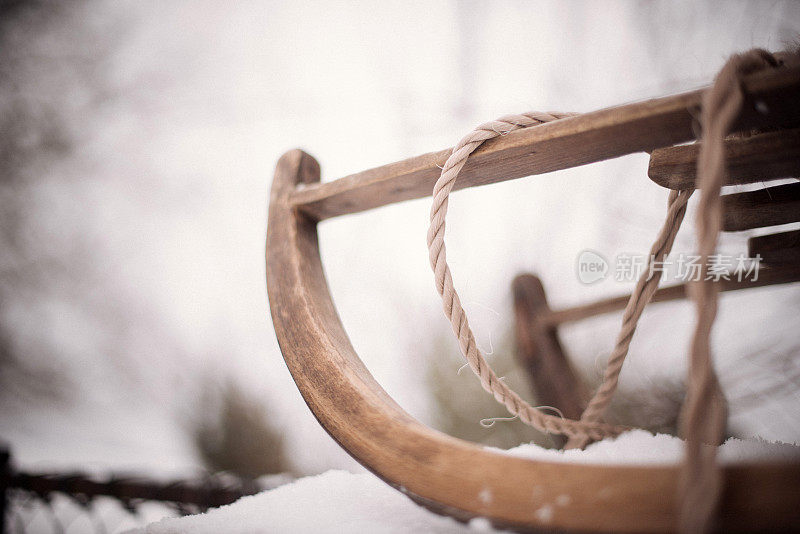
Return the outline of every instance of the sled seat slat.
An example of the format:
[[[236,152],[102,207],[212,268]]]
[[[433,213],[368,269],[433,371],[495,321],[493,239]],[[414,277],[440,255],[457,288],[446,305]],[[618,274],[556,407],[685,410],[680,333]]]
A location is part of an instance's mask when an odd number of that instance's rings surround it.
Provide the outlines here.
[[[748,254],[751,258],[759,255],[765,264],[779,266],[795,264],[800,266],[800,230],[783,232],[761,236],[753,237],[748,240]]]
[[[733,138],[726,141],[726,162],[728,170],[727,185],[752,183],[800,176],[800,129],[763,133],[744,138]],[[700,147],[699,142],[694,144],[660,148],[652,151],[648,172],[649,178],[662,187],[679,190],[694,187],[697,172],[697,160]]]
[[[723,231],[733,232],[791,223],[800,221],[800,182],[765,188],[747,192],[732,194],[722,196],[723,207]]]

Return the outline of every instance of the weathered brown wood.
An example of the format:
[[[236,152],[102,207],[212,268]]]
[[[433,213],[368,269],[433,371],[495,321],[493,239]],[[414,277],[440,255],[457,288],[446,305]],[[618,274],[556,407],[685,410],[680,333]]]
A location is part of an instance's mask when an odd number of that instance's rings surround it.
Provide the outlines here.
[[[514,302],[516,354],[518,362],[526,371],[535,392],[537,404],[555,407],[566,417],[572,419],[579,419],[588,399],[588,393],[569,362],[559,338],[556,327],[544,325],[540,318],[550,312],[543,286],[539,278],[531,274],[520,274],[512,281],[512,290]]]
[[[723,230],[731,232],[790,223],[800,221],[800,182],[760,189],[748,192],[723,195],[722,200],[724,208],[723,221]]]
[[[731,276],[729,280],[722,279],[718,282],[720,291],[724,292],[797,282],[800,281],[800,265],[763,266],[759,268],[757,280],[753,280],[751,276],[742,276],[742,281],[738,281],[737,276]],[[554,326],[624,309],[631,295],[624,295],[605,299],[583,305],[542,313],[539,320],[546,326]],[[651,303],[663,302],[686,298],[688,287],[686,283],[659,288],[652,298]]]
[[[800,176],[800,129],[794,129],[764,133],[742,138],[731,138],[726,140],[725,147],[728,172],[726,185],[751,183]],[[652,151],[647,175],[657,184],[672,189],[687,189],[695,187],[697,160],[701,143],[660,148]]]
[[[702,91],[691,92],[589,113],[510,133],[485,143],[470,156],[455,185],[455,190],[554,171],[688,141],[694,138],[693,120],[698,115]],[[318,220],[361,211],[397,202],[430,195],[434,184],[449,153],[450,149],[430,153],[344,177],[332,182],[303,186],[291,194],[290,202],[310,216]],[[795,66],[754,74],[745,78],[743,85],[748,98],[735,130],[759,127],[800,126],[800,67]],[[759,108],[769,110],[767,114],[754,111],[754,101],[760,102]]]
[[[768,265],[800,265],[800,230],[790,231],[753,237],[748,240],[748,256],[753,257],[760,256],[762,262]]]
[[[290,151],[279,160],[271,191],[266,250],[267,283],[274,328],[289,370],[309,407],[329,434],[358,461],[411,498],[435,510],[463,520],[478,516],[486,517],[499,526],[522,530],[547,529],[604,532],[672,532],[676,527],[678,466],[624,467],[535,461],[510,456],[441,434],[415,421],[380,387],[353,350],[331,300],[320,259],[315,220],[298,210],[290,198],[297,185],[318,179],[319,168],[313,158],[300,151]],[[726,531],[781,530],[800,529],[800,463],[751,464],[724,468],[724,488],[720,509],[720,528]]]

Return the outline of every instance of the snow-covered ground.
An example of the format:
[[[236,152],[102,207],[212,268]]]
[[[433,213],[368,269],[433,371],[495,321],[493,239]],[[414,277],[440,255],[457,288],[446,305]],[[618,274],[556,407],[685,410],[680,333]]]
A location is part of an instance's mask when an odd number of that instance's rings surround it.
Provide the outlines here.
[[[305,533],[322,532],[355,534],[364,532],[393,534],[442,533],[462,533],[492,530],[486,520],[478,518],[465,525],[423,509],[370,473],[354,474],[342,471],[330,471],[321,475],[304,478],[281,487],[196,516],[166,519],[134,532],[141,534],[218,533]],[[584,450],[559,451],[526,444],[511,450],[507,454],[543,461],[628,465],[668,464],[678,462],[681,456],[683,442],[675,437],[661,434],[655,436],[641,430],[626,433],[613,440],[609,439],[590,445]],[[720,461],[728,464],[749,461],[800,460],[800,446],[754,440],[730,439],[719,448]]]

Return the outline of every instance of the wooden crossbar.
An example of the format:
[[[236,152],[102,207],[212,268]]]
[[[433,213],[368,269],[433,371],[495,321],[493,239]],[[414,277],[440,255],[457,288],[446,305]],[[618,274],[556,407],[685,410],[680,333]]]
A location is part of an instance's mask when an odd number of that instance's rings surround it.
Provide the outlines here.
[[[564,169],[684,142],[694,139],[702,94],[702,89],[672,96],[635,103],[576,116],[513,132],[486,142],[472,154],[459,176],[454,189],[460,189]],[[301,184],[290,194],[289,203],[316,221],[362,211],[406,200],[428,196],[451,149],[447,149],[426,154],[361,172],[330,182],[315,184]],[[746,77],[742,83],[748,99],[734,131],[768,127],[795,127],[800,125],[800,66],[795,65],[758,73]]]
[[[800,278],[800,267],[795,263],[786,265],[761,267],[755,280],[753,276],[741,276],[741,281],[737,280],[738,276],[735,272],[726,279],[719,280],[718,285],[719,289],[724,292],[798,282]],[[607,313],[624,309],[630,299],[630,295],[623,295],[573,307],[557,310],[549,310],[541,314],[538,318],[542,325],[546,327],[554,327],[560,324],[572,322]],[[666,286],[658,289],[653,296],[651,303],[664,302],[687,298],[688,284],[684,283],[676,285]]]

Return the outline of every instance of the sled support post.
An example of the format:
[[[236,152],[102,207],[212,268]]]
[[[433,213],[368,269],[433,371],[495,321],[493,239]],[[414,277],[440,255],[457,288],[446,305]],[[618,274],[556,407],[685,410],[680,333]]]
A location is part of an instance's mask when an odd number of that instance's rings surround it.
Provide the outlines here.
[[[579,419],[585,406],[588,394],[572,367],[560,341],[556,325],[545,324],[541,319],[550,312],[542,282],[535,274],[520,274],[513,280],[512,287],[514,304],[516,353],[518,362],[526,371],[535,392],[537,403],[558,408],[566,418]]]

